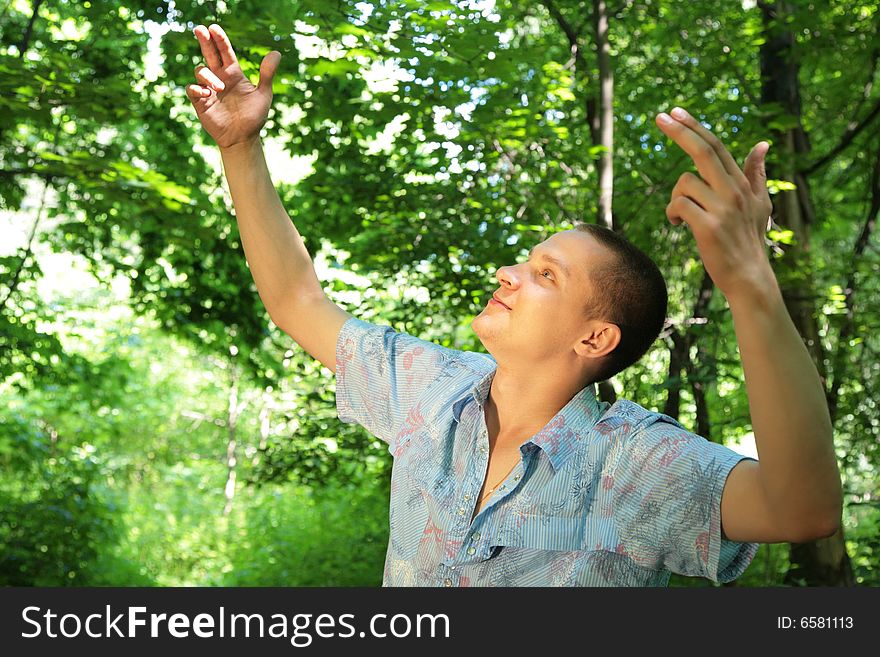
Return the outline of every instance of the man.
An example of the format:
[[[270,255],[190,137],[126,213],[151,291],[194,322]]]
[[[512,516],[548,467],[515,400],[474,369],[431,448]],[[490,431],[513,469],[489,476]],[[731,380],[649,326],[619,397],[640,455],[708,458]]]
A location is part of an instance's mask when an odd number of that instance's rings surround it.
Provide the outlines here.
[[[272,99],[272,79],[281,55],[273,51],[263,59],[256,88],[243,76],[229,41],[219,25],[194,29],[206,61],[187,90],[203,126],[220,146],[245,252],[260,294],[274,322],[309,353],[337,374],[337,406],[341,420],[360,423],[387,443],[394,458],[390,515],[391,532],[384,577],[385,585],[455,586],[478,585],[666,585],[671,571],[723,582],[739,577],[754,556],[758,542],[804,542],[833,534],[838,529],[842,502],[830,421],[819,377],[787,313],[765,251],[764,234],[772,207],[764,179],[765,141],[753,148],[742,170],[716,138],[683,110],[657,116],[658,127],[693,158],[700,176],[685,173],[674,187],[666,215],[673,224],[688,224],[706,269],[729,302],[742,359],[760,463],[687,432],[676,421],[624,400],[610,406],[596,400],[592,385],[640,358],[659,332],[665,312],[666,292],[662,278],[648,258],[611,231],[586,226],[556,234],[535,247],[528,262],[498,270],[499,289],[471,325],[491,356],[452,350],[355,319],[326,298],[303,243],[272,186],[258,136]]]

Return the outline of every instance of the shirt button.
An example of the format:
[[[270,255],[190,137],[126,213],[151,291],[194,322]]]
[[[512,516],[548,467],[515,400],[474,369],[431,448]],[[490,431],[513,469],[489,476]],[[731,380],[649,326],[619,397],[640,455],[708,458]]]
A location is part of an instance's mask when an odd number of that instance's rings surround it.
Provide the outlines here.
[[[484,454],[487,452],[487,448],[483,446],[480,447],[480,452]]]
[[[451,579],[448,578],[444,580],[444,585],[447,587],[451,587],[453,583]]]
[[[465,494],[464,496],[464,500],[467,501],[469,501],[470,500],[472,496],[469,494]]]
[[[475,532],[471,537],[473,541],[478,541],[480,537],[480,533],[479,532]]]
[[[517,474],[514,478],[515,481],[519,481],[521,477],[521,475]]]
[[[467,554],[470,555],[471,555],[475,554],[476,550],[474,547],[469,547],[467,550]]]
[[[461,516],[462,516],[466,513],[466,509],[462,507],[459,507],[458,510],[458,515]]]

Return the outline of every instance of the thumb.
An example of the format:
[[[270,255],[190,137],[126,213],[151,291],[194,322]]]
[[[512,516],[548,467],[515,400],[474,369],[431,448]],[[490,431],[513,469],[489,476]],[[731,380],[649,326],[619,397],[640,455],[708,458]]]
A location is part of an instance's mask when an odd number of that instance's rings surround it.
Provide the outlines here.
[[[758,195],[762,195],[767,193],[766,180],[766,155],[770,147],[769,142],[761,141],[753,148],[747,157],[744,166],[743,173],[749,181],[753,192]]]
[[[260,65],[260,73],[258,87],[261,91],[266,91],[271,94],[272,90],[272,82],[281,58],[281,53],[277,51],[270,51],[263,59]]]

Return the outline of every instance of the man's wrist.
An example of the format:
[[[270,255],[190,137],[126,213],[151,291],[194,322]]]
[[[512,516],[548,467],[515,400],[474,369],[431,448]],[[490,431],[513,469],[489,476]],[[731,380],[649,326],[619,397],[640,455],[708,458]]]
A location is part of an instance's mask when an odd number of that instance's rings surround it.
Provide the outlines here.
[[[782,294],[776,277],[769,262],[754,270],[750,276],[742,278],[733,288],[722,290],[732,311],[738,308],[767,308],[778,303],[783,303]]]
[[[261,140],[259,134],[253,136],[226,146],[219,146],[220,151],[222,156],[235,156],[244,153],[249,153],[256,147],[261,148],[262,146]]]

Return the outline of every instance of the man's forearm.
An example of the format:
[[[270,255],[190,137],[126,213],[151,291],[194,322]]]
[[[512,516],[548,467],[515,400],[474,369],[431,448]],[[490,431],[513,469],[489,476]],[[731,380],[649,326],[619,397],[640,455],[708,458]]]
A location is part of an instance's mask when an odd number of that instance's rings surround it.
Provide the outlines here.
[[[768,500],[779,512],[780,522],[788,526],[834,527],[840,518],[842,500],[839,474],[833,442],[832,427],[824,392],[817,370],[788,313],[776,280],[768,264],[761,281],[748,291],[728,296],[741,355],[754,433],[760,461],[763,484]]]
[[[260,140],[257,139],[221,149],[225,175],[229,184],[245,255],[261,298],[271,317],[284,307],[296,302],[296,298],[322,294],[322,288],[315,273],[313,263],[300,235],[282,205],[269,173]]]

